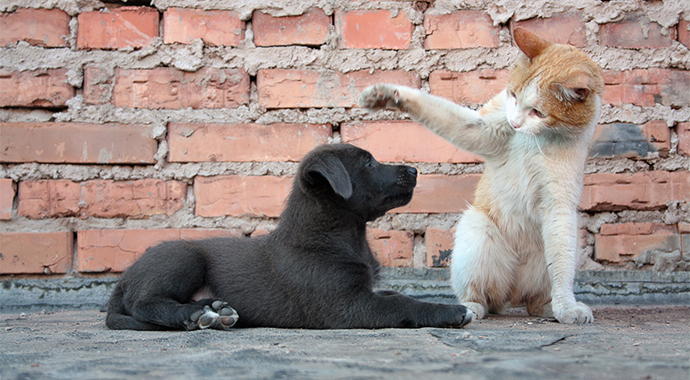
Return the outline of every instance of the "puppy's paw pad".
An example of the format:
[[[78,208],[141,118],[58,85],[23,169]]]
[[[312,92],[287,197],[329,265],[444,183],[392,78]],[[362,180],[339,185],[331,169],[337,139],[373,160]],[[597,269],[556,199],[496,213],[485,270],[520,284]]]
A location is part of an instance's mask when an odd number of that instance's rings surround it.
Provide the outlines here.
[[[577,304],[571,307],[565,308],[561,310],[555,312],[555,316],[557,320],[561,323],[566,324],[580,324],[591,323],[594,319],[593,314],[590,308],[584,304],[579,301]]]

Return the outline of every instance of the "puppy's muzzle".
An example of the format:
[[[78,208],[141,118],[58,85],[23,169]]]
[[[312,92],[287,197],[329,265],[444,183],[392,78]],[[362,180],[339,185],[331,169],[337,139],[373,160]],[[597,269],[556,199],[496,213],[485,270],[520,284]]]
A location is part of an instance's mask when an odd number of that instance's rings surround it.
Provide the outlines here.
[[[397,180],[397,185],[407,188],[414,188],[416,185],[417,171],[415,168],[407,166],[400,166],[400,168]]]

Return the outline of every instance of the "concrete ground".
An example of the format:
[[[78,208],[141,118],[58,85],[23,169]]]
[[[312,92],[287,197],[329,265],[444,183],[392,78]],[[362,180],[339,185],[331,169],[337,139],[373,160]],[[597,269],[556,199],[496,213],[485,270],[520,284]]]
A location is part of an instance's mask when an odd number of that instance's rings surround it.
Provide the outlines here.
[[[231,379],[491,379],[690,379],[690,305],[677,306],[595,306],[595,323],[583,326],[562,325],[553,321],[526,316],[523,310],[515,309],[505,316],[492,316],[459,329],[304,330],[294,329],[239,329],[231,331],[155,332],[111,331],[104,327],[104,313],[95,310],[61,311],[50,313],[0,314],[0,380],[29,379]]]

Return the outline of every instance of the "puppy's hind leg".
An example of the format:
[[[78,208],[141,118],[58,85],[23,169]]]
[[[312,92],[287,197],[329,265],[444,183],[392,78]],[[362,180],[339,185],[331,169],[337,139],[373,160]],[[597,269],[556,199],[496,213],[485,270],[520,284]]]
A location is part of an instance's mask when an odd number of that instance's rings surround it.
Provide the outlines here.
[[[471,206],[463,215],[457,227],[456,232],[455,246],[451,257],[451,282],[457,297],[462,304],[474,312],[476,319],[482,319],[487,312],[496,313],[502,312],[507,305],[515,270],[517,266],[517,258],[503,238],[499,229],[489,217]]]
[[[198,305],[203,305],[203,309],[198,310],[192,314],[190,317],[185,323],[188,330],[203,329],[212,328],[222,330],[227,330],[233,327],[237,321],[239,317],[236,311],[226,302],[218,300],[209,299],[205,299],[195,303]]]

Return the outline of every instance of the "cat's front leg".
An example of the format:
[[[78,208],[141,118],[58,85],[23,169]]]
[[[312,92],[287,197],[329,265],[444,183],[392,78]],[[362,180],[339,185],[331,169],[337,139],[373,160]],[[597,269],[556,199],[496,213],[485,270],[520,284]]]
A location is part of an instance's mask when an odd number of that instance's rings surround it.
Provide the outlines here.
[[[561,212],[554,212],[546,219],[553,221],[543,227],[546,260],[552,285],[551,296],[551,303],[554,317],[561,323],[570,324],[581,324],[593,322],[594,318],[591,309],[583,303],[576,301],[573,290],[576,262],[577,232],[577,218],[574,210],[561,210]]]
[[[404,111],[406,111],[405,105],[406,101],[407,90],[413,90],[402,86],[387,84],[376,84],[365,89],[360,97],[360,105],[365,108],[375,111],[385,109],[394,109]]]

